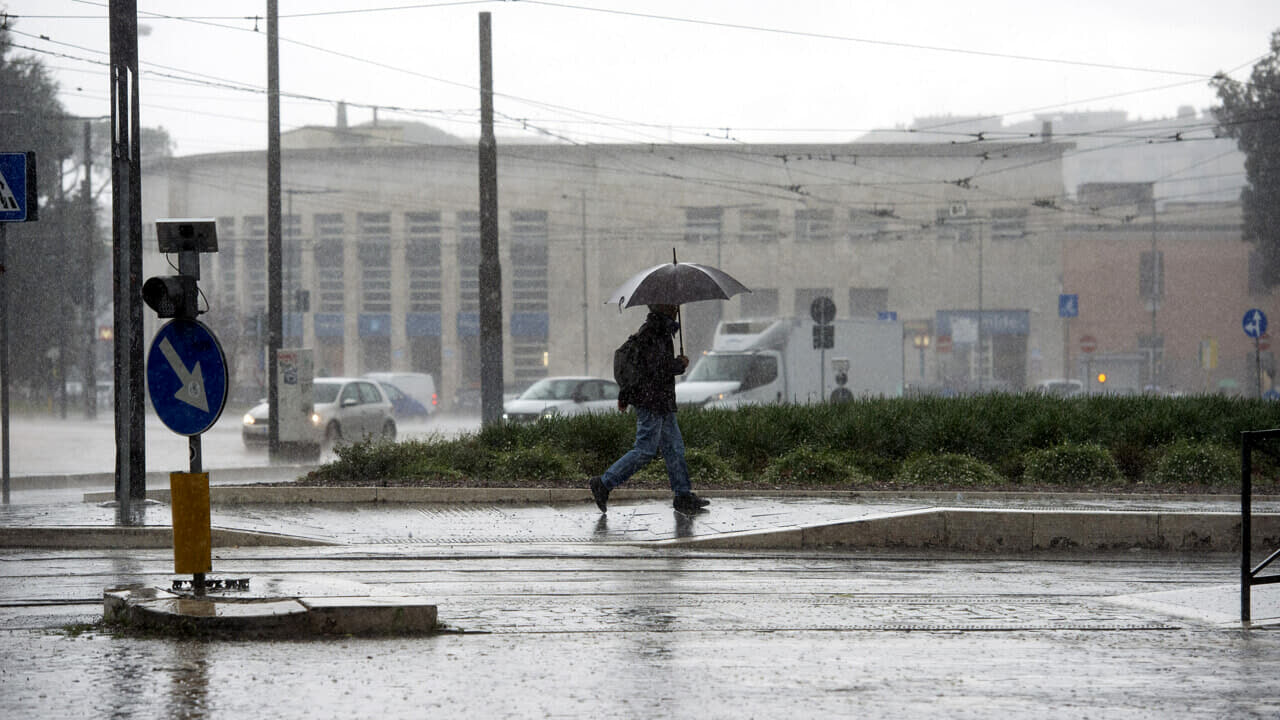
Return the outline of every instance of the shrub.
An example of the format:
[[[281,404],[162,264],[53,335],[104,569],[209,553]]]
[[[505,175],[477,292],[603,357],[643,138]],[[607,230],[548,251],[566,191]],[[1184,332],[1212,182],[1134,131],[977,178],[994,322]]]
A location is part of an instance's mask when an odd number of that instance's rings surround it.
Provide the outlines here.
[[[1116,463],[1105,449],[1095,444],[1065,444],[1050,448],[1027,453],[1023,478],[1025,483],[1073,486],[1083,486],[1118,483],[1122,478]]]
[[[696,486],[701,485],[721,486],[732,485],[739,479],[737,475],[725,460],[712,452],[698,448],[687,448],[685,457],[692,483]],[[664,460],[660,455],[644,467],[633,477],[637,485],[669,487],[669,483]]]
[[[774,485],[846,485],[867,483],[868,478],[856,468],[847,455],[838,452],[815,449],[805,445],[801,445],[772,460],[766,467],[762,475],[762,480]]]
[[[927,453],[915,455],[904,462],[896,478],[897,483],[908,486],[980,487],[997,485],[1002,481],[999,475],[987,464],[970,456],[953,453]]]
[[[506,479],[529,483],[569,477],[583,476],[583,472],[566,456],[544,446],[532,447],[498,453],[490,473],[496,479]]]
[[[1215,444],[1203,442],[1180,441],[1160,448],[1160,457],[1151,476],[1152,482],[1164,485],[1201,485],[1218,486],[1240,484],[1240,461],[1237,453]]]

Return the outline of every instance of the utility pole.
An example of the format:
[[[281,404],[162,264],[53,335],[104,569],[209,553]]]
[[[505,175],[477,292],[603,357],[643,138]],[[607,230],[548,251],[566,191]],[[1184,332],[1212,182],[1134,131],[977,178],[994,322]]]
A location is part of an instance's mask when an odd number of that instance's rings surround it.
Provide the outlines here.
[[[1151,334],[1149,344],[1149,359],[1150,363],[1148,384],[1154,388],[1157,384],[1156,342],[1157,338],[1157,312],[1160,299],[1163,295],[1162,288],[1163,279],[1162,274],[1162,265],[1159,261],[1157,239],[1157,215],[1155,195],[1155,186],[1153,182],[1151,203],[1152,225],[1151,250],[1152,274],[1151,321]]]
[[[585,195],[585,190],[580,190],[581,213],[580,222],[581,234],[582,268],[581,267],[583,299],[582,303],[583,323],[583,375],[590,375],[589,360],[588,312],[587,241]]]
[[[503,386],[502,290],[499,251],[496,142],[493,130],[493,91],[490,12],[480,12],[481,136],[478,150],[479,170],[479,192],[481,236],[481,256],[478,271],[479,294],[482,426],[490,426],[501,422]]]
[[[142,285],[142,257],[139,88],[137,40],[137,0],[110,0],[110,59],[112,150],[114,343],[116,460],[115,473],[115,493],[120,521],[132,525],[131,502],[145,500],[145,412],[143,396],[144,369],[142,346],[143,323],[142,303],[138,290]]]
[[[81,190],[84,218],[82,223],[86,246],[83,260],[87,265],[85,285],[84,316],[87,320],[87,342],[82,373],[84,380],[83,385],[86,418],[91,420],[97,417],[96,345],[97,341],[95,283],[97,243],[96,236],[96,219],[93,207],[91,174],[92,170],[91,121],[85,120],[83,126],[84,174]]]
[[[277,380],[277,353],[282,343],[282,331],[281,170],[279,84],[278,0],[267,0],[268,67],[267,233],[267,266],[268,286],[267,290],[268,338],[267,350],[268,384],[268,447],[270,460],[277,460],[280,451],[279,426],[279,390]]]

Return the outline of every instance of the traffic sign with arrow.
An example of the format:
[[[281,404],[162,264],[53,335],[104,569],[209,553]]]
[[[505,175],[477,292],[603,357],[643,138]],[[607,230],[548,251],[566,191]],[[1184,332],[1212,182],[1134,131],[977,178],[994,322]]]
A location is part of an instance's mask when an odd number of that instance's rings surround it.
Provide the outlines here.
[[[176,433],[189,436],[200,434],[212,426],[221,415],[228,395],[227,365],[222,348],[211,330],[198,321],[179,319],[170,322],[161,328],[152,343],[147,362],[147,384],[153,406],[161,421]]]

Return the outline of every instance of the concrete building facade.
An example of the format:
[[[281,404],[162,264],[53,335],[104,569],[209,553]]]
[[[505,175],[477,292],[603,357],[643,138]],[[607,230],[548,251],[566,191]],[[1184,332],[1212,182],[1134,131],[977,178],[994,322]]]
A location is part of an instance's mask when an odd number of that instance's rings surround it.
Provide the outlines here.
[[[755,145],[615,145],[505,144],[499,141],[499,210],[503,295],[505,383],[510,391],[547,375],[582,373],[610,376],[612,351],[642,320],[643,312],[602,304],[611,291],[638,270],[677,258],[719,266],[754,290],[731,301],[695,303],[684,308],[685,344],[691,357],[707,349],[717,320],[807,313],[814,297],[832,297],[839,316],[891,314],[904,323],[906,389],[1021,389],[1062,372],[1065,326],[1056,309],[1064,288],[1065,206],[1061,160],[1071,143]],[[411,141],[382,127],[375,141],[326,144],[314,130],[283,144],[284,347],[312,347],[318,371],[336,375],[391,369],[434,373],[445,406],[473,403],[479,384],[478,301],[479,226],[476,147],[467,144]],[[265,395],[266,179],[264,152],[174,157],[145,167],[143,196],[146,233],[163,217],[214,217],[218,222],[220,252],[205,257],[201,283],[211,309],[204,319],[220,333],[231,360],[237,397]],[[161,256],[147,257],[148,274],[166,273]]]

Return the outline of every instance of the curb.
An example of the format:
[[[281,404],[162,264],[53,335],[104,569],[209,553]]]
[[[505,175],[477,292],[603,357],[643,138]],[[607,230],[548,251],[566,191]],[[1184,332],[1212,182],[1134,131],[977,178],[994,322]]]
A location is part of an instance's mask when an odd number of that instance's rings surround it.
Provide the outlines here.
[[[398,596],[238,598],[212,595],[198,596],[174,593],[159,589],[134,586],[104,590],[104,621],[129,628],[180,636],[195,634],[229,636],[244,638],[298,638],[319,636],[374,635],[407,635],[427,633],[437,629],[438,608],[421,598]]]
[[[459,504],[502,503],[518,504],[588,502],[592,498],[588,488],[379,487],[373,486],[341,487],[279,485],[219,485],[210,487],[210,502],[214,504],[401,503]],[[712,490],[706,492],[708,497],[732,498],[737,497],[820,498],[847,500],[890,501],[917,500],[935,504],[981,502],[1026,502],[1053,503],[1127,501],[1174,502],[1239,502],[1239,495],[1207,495],[1094,493],[922,491],[751,490]],[[612,491],[611,499],[663,499],[671,497],[668,490],[623,489]],[[114,492],[92,492],[83,494],[83,502],[110,502],[115,500]],[[147,499],[168,503],[171,497],[167,488],[147,491]],[[1253,495],[1253,503],[1280,502],[1278,495]]]
[[[33,527],[0,527],[0,547],[9,548],[75,549],[85,548],[106,549],[170,549],[174,547],[172,528],[166,526],[134,527],[104,526],[37,526]],[[293,547],[330,546],[334,543],[287,535],[218,528],[211,528],[211,547]]]
[[[1140,549],[1180,552],[1238,552],[1241,547],[1241,526],[1239,513],[937,509],[907,512],[894,515],[779,530],[756,531],[658,541],[657,545],[726,549],[790,549],[849,548],[939,549],[978,552],[1093,551]],[[1252,515],[1253,547],[1273,548],[1280,545],[1280,514],[1256,514]]]

